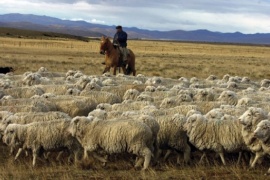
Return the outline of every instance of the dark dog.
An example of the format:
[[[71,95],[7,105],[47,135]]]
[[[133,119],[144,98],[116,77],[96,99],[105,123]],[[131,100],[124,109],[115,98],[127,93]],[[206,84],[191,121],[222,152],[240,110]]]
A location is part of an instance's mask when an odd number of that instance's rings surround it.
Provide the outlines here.
[[[5,74],[10,72],[14,72],[14,69],[11,67],[0,67],[0,73]]]

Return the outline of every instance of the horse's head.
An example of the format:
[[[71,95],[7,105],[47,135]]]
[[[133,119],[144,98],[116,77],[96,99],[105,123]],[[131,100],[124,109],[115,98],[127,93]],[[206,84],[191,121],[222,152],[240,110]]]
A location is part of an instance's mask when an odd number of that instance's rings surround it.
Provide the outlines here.
[[[108,37],[106,37],[102,36],[101,39],[100,50],[100,54],[105,54],[107,49],[108,49],[108,45],[109,41],[110,41]]]

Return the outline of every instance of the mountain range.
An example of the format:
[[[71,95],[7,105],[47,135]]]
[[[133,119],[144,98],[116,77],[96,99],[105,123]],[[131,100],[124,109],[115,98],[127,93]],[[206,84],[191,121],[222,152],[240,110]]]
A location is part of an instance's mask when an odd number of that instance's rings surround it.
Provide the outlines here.
[[[29,14],[23,14],[14,13],[8,14],[0,15],[0,27],[4,27],[31,30],[47,32],[51,32],[68,34],[77,36],[90,37],[100,37],[103,35],[112,37],[115,32],[115,26],[109,26],[107,25],[90,23],[85,21],[80,21],[62,20],[57,18],[46,16],[41,16]],[[206,42],[231,43],[260,44],[265,44],[270,45],[270,33],[243,34],[239,32],[231,33],[212,32],[207,30],[202,30],[186,31],[182,30],[164,31],[140,29],[136,27],[124,27],[124,29],[128,34],[129,39],[144,39],[167,40],[185,41]]]

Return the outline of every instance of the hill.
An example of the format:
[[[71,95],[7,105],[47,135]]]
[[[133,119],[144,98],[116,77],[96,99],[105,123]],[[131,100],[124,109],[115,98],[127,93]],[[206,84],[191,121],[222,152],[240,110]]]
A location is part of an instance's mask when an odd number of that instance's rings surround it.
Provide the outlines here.
[[[104,34],[104,35],[112,37],[115,32],[115,26],[111,26],[98,24],[89,23],[85,21],[80,21],[62,20],[57,18],[45,16],[40,16],[28,14],[7,14],[3,15],[0,15],[0,27],[6,27],[33,30],[52,32],[60,33],[69,34],[77,36],[94,37],[99,37]],[[213,32],[206,30],[202,30],[186,31],[182,30],[166,31],[152,31],[138,28],[134,27],[123,27],[128,34],[130,39],[148,39],[175,40],[184,41],[207,42],[236,43],[263,44],[270,44],[270,33],[244,34],[240,32],[230,33]]]
[[[10,28],[0,27],[0,37],[10,37],[21,38],[40,39],[71,39],[83,41],[89,41],[89,38],[81,36],[77,36],[68,34],[57,33],[51,32],[46,32],[30,30],[25,30],[14,28]]]

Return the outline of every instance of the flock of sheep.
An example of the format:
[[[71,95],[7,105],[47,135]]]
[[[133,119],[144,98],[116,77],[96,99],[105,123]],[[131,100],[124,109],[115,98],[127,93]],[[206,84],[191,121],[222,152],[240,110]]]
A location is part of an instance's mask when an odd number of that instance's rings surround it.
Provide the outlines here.
[[[171,153],[176,153],[177,157],[175,161],[180,164],[191,162],[193,149],[201,153],[200,162],[214,153],[220,157],[221,162],[225,165],[228,158],[232,152],[239,154],[237,163],[248,158],[250,167],[254,168],[256,164],[267,160],[266,155],[270,153],[270,124],[268,111],[270,110],[270,80],[253,81],[247,77],[242,77],[226,75],[220,80],[214,74],[205,79],[199,79],[195,77],[188,79],[183,77],[176,79],[157,77],[147,77],[140,74],[135,77],[119,74],[115,76],[106,73],[101,76],[88,76],[79,71],[70,70],[66,73],[59,73],[51,72],[42,66],[37,72],[27,72],[22,75],[0,74],[0,135],[1,139],[0,146],[7,145],[10,149],[10,154],[15,154],[15,160],[31,151],[33,158],[33,166],[35,166],[38,157],[48,159],[51,152],[58,152],[57,160],[61,159],[64,152],[69,153],[68,161],[76,163],[85,160],[90,156],[106,165],[115,154],[131,154],[137,156],[133,160],[136,168],[146,169],[152,165],[167,159]],[[270,168],[267,173],[270,174]]]

